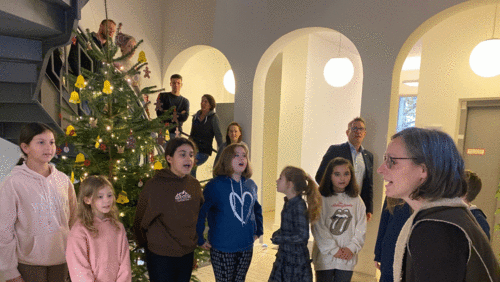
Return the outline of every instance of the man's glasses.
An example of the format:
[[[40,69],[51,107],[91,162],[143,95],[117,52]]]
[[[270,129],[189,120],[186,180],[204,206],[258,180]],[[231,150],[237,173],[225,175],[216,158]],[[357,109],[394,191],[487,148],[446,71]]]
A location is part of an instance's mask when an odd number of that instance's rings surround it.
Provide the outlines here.
[[[356,131],[365,132],[366,130],[366,128],[362,127],[351,127],[351,131],[356,132]]]
[[[399,160],[418,159],[414,157],[403,158],[389,157],[391,156],[384,155],[383,159],[386,164],[387,168],[390,169],[397,163],[393,160]]]

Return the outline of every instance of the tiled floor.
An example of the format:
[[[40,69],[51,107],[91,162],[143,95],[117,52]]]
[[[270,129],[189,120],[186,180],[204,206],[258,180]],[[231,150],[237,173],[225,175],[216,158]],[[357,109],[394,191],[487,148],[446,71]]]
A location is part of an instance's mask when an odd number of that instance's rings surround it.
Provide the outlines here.
[[[270,240],[271,236],[274,231],[273,229],[274,217],[274,212],[270,212],[264,213],[264,231],[263,242],[254,244],[254,251],[251,265],[246,278],[246,282],[261,282],[268,281],[269,276],[272,269],[272,266],[275,260],[275,255],[277,251],[277,246],[272,244]],[[211,282],[215,281],[213,270],[211,265],[208,265],[199,269],[194,274],[203,282]],[[372,277],[366,277],[365,275],[355,272],[352,279],[352,282],[372,282],[377,281]]]

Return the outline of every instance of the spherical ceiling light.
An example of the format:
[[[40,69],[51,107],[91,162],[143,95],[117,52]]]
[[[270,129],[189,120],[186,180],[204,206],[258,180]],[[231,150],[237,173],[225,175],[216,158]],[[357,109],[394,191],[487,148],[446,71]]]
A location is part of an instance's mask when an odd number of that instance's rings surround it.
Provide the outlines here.
[[[491,40],[486,40],[480,43],[475,47],[471,53],[469,61],[471,69],[473,70],[473,72],[482,77],[492,77],[496,76],[500,74],[500,39],[489,39]]]
[[[354,73],[354,67],[352,62],[347,58],[334,58],[329,60],[325,66],[324,71],[324,75],[326,82],[330,85],[334,87],[342,87],[348,84],[352,80]]]
[[[235,81],[234,74],[232,70],[228,70],[224,76],[223,83],[227,91],[234,95],[235,93]]]

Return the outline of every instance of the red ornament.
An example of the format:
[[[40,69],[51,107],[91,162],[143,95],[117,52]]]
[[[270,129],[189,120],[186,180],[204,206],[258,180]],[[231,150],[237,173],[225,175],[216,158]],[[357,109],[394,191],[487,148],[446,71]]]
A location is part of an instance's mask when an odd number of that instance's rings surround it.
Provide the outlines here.
[[[75,130],[71,130],[69,134],[69,136],[74,136],[75,134]]]
[[[77,37],[75,35],[72,39],[72,44],[75,45],[76,45],[77,41]]]
[[[104,151],[105,149],[106,151],[106,145],[105,144],[101,144],[100,147],[100,149]]]
[[[62,149],[58,147],[56,150],[56,154],[59,155],[61,155],[62,151]]]
[[[88,167],[88,165],[89,167],[91,163],[90,160],[88,160],[88,159],[84,161],[84,165]]]

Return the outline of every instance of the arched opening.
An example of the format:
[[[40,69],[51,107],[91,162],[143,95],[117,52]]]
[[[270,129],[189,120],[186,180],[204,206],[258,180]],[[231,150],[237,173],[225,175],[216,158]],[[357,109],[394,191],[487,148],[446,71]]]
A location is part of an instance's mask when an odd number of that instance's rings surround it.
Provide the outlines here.
[[[252,156],[262,156],[262,160],[254,160],[255,172],[263,172],[254,178],[262,189],[262,203],[264,212],[274,212],[274,222],[279,226],[281,208],[283,203],[282,197],[276,194],[276,185],[275,181],[284,167],[290,165],[301,167],[309,174],[314,175],[326,150],[330,145],[347,141],[345,133],[349,121],[360,114],[363,73],[360,55],[352,42],[345,36],[333,30],[324,28],[307,28],[290,32],[272,44],[262,57],[257,68],[254,84],[254,94],[252,140]],[[342,87],[334,87],[327,82],[324,72],[326,64],[333,58],[344,58],[353,63],[353,78]]]
[[[479,124],[485,124],[484,130],[479,130],[480,134],[472,138],[468,134],[471,124],[466,113],[472,107],[476,113],[481,108],[500,108],[493,102],[498,100],[498,86],[500,82],[500,76],[483,77],[474,72],[470,64],[471,53],[478,44],[493,37],[499,37],[493,32],[498,22],[494,23],[497,2],[486,1],[481,3],[465,3],[450,8],[428,20],[407,39],[397,58],[393,74],[393,83],[388,138],[398,130],[398,119],[402,110],[400,101],[402,97],[410,95],[416,97],[415,126],[442,130],[454,138],[464,158],[466,167],[476,172],[482,180],[483,187],[473,204],[477,205],[486,215],[491,230],[500,220],[495,214],[498,204],[495,195],[497,191],[500,172],[498,160],[500,156],[494,157],[492,161],[488,160],[489,155],[496,153],[491,150],[481,156],[470,153],[467,149],[476,148],[485,151],[488,141],[471,145],[470,139],[477,141],[488,136],[497,136],[496,141],[500,137],[493,128],[497,127],[489,117]],[[411,57],[420,57],[420,67],[416,70],[406,70],[402,67],[404,61]],[[495,252],[500,252],[500,246],[497,233],[491,231],[491,241]],[[410,80],[418,81],[418,87],[411,87],[404,84]]]
[[[187,98],[190,102],[190,116],[183,126],[183,131],[189,135],[192,124],[192,116],[200,109],[201,97],[205,94],[210,94],[215,98],[217,105],[216,112],[220,120],[220,127],[224,143],[227,125],[233,121],[234,113],[233,107],[234,103],[234,94],[232,94],[224,87],[224,78],[227,72],[232,69],[226,57],[218,50],[209,46],[193,46],[183,51],[176,56],[166,71],[163,80],[163,84],[167,92],[170,91],[170,76],[177,73],[183,76],[183,85],[181,91],[181,95]],[[212,178],[212,172],[216,153],[213,153],[205,163],[197,169],[197,179],[201,181]],[[213,148],[217,150],[217,144],[214,138]]]

